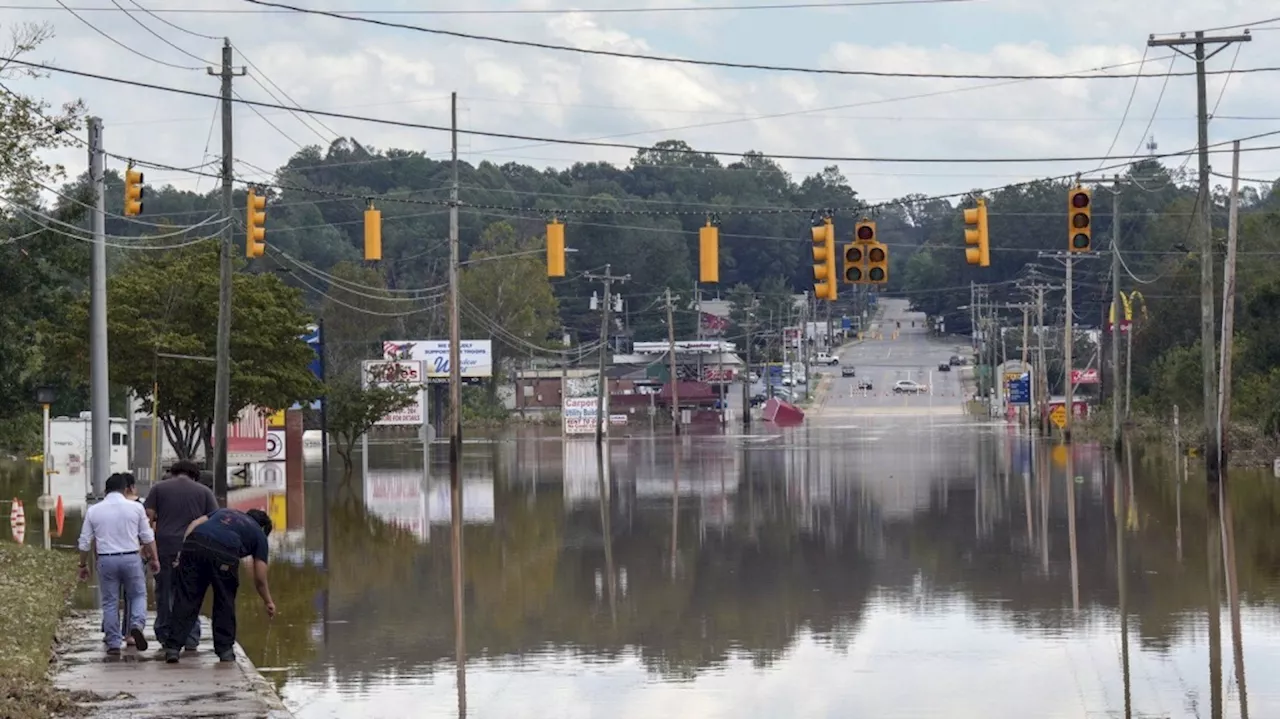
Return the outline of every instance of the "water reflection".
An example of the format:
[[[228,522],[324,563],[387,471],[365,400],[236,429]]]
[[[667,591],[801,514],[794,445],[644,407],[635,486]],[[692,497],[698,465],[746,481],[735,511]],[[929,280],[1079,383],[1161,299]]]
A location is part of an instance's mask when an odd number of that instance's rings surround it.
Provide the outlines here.
[[[375,448],[368,474],[332,486],[327,557],[323,552],[320,482],[308,478],[305,523],[277,552],[272,572],[280,615],[270,624],[251,600],[241,608],[241,639],[302,719],[353,716],[523,716],[1008,717],[1060,716],[1195,717],[1280,716],[1280,691],[1262,683],[1245,693],[1245,665],[1266,675],[1280,665],[1280,632],[1276,617],[1280,546],[1274,533],[1280,499],[1273,479],[1244,473],[1233,474],[1230,494],[1213,494],[1181,473],[1180,459],[1138,450],[1116,461],[1096,448],[1033,445],[1017,435],[954,426],[926,437],[916,427],[870,427],[858,434],[798,430],[782,435],[614,440],[601,460],[594,445],[526,435],[467,445],[456,485],[439,456],[423,472],[420,448]],[[1223,598],[1231,618],[1232,663],[1224,681],[1219,614]],[[78,533],[78,518],[68,512],[66,534]]]

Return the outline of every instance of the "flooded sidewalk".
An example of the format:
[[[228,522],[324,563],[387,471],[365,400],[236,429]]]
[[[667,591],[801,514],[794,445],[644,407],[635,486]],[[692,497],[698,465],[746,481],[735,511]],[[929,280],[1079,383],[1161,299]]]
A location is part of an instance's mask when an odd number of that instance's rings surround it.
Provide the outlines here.
[[[81,611],[64,624],[54,683],[57,687],[87,698],[79,701],[98,719],[134,717],[210,717],[270,719],[293,719],[273,688],[260,674],[238,644],[235,648],[237,662],[220,663],[212,650],[210,626],[206,617],[201,617],[203,635],[200,648],[197,652],[183,652],[180,664],[165,664],[163,653],[152,632],[154,613],[148,618],[148,650],[142,653],[126,646],[119,658],[107,659],[104,649],[100,611]]]

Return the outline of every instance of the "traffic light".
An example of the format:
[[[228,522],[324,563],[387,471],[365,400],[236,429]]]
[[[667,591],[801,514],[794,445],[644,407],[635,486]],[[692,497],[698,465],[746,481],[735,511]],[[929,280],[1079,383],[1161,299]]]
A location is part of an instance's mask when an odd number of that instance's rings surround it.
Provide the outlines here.
[[[834,224],[830,217],[825,217],[814,225],[811,230],[813,243],[812,252],[813,258],[814,294],[816,298],[833,301],[837,299],[837,288],[835,272]]]
[[[134,170],[131,163],[126,170],[124,178],[124,216],[135,216],[141,214],[143,207],[144,188],[142,184],[144,180],[143,172]]]
[[[381,212],[374,207],[371,199],[364,213],[364,260],[369,261],[378,261],[382,259],[381,229]]]
[[[987,211],[984,199],[978,199],[976,208],[964,209],[963,216],[965,225],[971,225],[975,227],[966,227],[964,231],[966,245],[972,245],[965,250],[967,264],[989,267],[990,263],[988,226]]]
[[[250,258],[262,257],[265,252],[265,208],[266,198],[257,195],[255,189],[251,188],[247,191],[246,206],[246,256]]]
[[[844,250],[843,277],[847,284],[863,284],[863,264],[865,259],[864,248],[862,244],[855,242],[846,245]]]
[[[855,227],[855,242],[864,244],[872,242],[876,240],[876,225],[874,221],[864,220],[857,223]]]
[[[705,283],[719,283],[718,238],[718,228],[708,220],[705,226],[701,227],[699,233],[699,260],[700,266],[699,281]]]
[[[566,264],[565,257],[565,245],[564,224],[553,218],[546,226],[546,260],[548,277],[564,277]]]
[[[1070,191],[1069,196],[1069,251],[1073,253],[1087,252],[1091,251],[1091,211],[1092,207],[1091,190],[1081,187],[1076,187]]]
[[[866,275],[868,283],[879,285],[887,284],[888,278],[888,254],[886,246],[882,243],[873,241],[869,243],[866,252],[868,267]]]

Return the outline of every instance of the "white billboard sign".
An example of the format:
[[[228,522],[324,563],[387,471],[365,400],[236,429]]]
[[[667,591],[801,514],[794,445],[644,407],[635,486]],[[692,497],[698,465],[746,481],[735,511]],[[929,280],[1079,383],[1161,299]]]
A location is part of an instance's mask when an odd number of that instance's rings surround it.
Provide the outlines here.
[[[399,361],[367,360],[362,363],[363,369],[364,386],[374,385],[383,386],[409,385],[418,387],[414,401],[404,408],[386,415],[377,425],[424,425],[427,421],[425,393],[421,386],[424,380],[422,372],[422,363],[418,361]]]
[[[422,340],[418,341],[389,341],[383,343],[384,360],[409,360],[422,362],[424,376],[429,379],[447,379],[450,374],[449,358],[450,346],[448,341],[438,340]],[[493,357],[491,340],[464,340],[460,342],[461,378],[487,378],[493,375]]]
[[[562,412],[564,433],[568,435],[581,434],[595,434],[597,425],[597,397],[566,397],[563,401]],[[606,413],[608,411],[606,398]],[[607,425],[605,430],[607,434]]]

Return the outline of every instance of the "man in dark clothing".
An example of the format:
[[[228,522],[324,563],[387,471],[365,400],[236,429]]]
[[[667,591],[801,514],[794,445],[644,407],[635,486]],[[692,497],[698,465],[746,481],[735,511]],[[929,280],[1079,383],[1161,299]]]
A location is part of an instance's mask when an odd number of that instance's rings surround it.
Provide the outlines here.
[[[178,663],[183,639],[198,621],[198,613],[206,592],[212,585],[213,593],[212,618],[214,648],[221,662],[235,661],[236,620],[235,604],[239,581],[239,567],[241,558],[252,557],[254,583],[269,618],[275,616],[275,606],[268,587],[268,538],[273,524],[265,512],[254,508],[246,512],[230,509],[219,509],[208,516],[197,518],[188,526],[177,564],[174,604],[169,635],[164,642],[166,663]]]
[[[198,481],[200,469],[194,462],[183,460],[175,463],[169,468],[168,477],[151,488],[144,503],[148,516],[154,524],[161,569],[155,579],[155,595],[157,614],[154,626],[157,642],[165,643],[172,625],[174,565],[183,543],[186,530],[195,519],[207,516],[219,508],[212,490]],[[197,620],[188,634],[183,636],[186,649],[190,651],[197,649],[200,638],[200,626]]]

